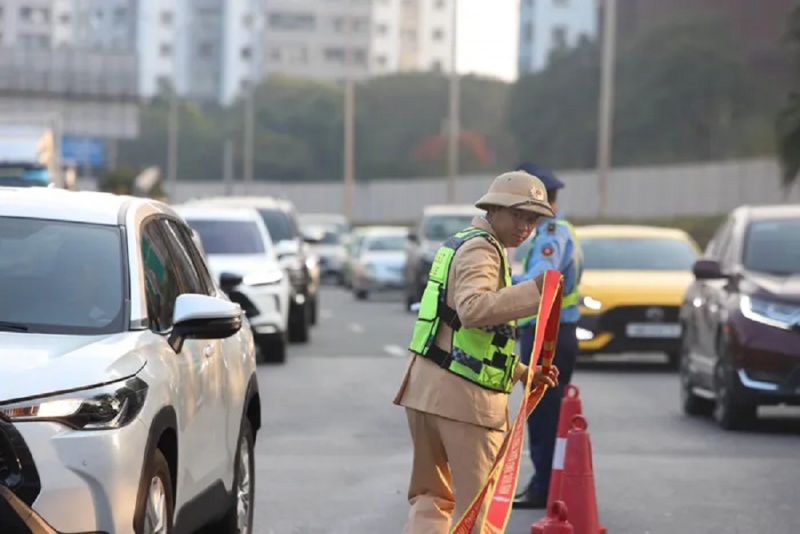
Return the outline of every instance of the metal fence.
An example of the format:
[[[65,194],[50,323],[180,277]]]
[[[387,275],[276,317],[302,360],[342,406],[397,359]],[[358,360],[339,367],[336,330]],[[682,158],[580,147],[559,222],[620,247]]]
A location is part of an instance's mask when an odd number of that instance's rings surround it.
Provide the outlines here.
[[[614,169],[609,176],[607,215],[611,217],[644,218],[722,214],[741,204],[768,204],[800,201],[800,183],[787,193],[780,185],[779,165],[772,159],[753,159],[711,163]],[[354,223],[408,223],[416,220],[426,204],[446,203],[446,178],[413,178],[404,180],[380,180],[356,184]],[[179,180],[174,201],[181,202],[194,198],[231,194],[274,195],[286,197],[294,202],[300,212],[343,212],[343,186],[339,183],[296,184],[257,182],[246,192],[242,183],[234,183],[227,192],[223,182],[192,182]],[[567,184],[559,199],[560,206],[568,216],[575,218],[593,217],[597,214],[599,199],[596,175],[592,170],[560,171],[559,176]],[[460,176],[457,187],[457,203],[472,203],[484,193],[494,176]]]

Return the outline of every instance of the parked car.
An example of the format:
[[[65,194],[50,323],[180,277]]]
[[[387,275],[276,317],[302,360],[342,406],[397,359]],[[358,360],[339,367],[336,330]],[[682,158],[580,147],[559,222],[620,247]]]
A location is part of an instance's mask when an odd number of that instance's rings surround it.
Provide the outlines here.
[[[365,233],[365,227],[358,227],[352,231],[346,245],[346,256],[343,265],[342,272],[343,284],[345,288],[352,289],[353,275],[355,271],[360,249]]]
[[[723,429],[745,428],[756,419],[758,405],[800,404],[800,205],[776,205],[772,206],[741,207],[732,211],[713,237],[703,256],[694,266],[695,280],[686,293],[681,312],[683,330],[680,367],[682,408],[688,415],[711,413]]]
[[[671,366],[678,366],[681,327],[678,316],[685,291],[692,281],[692,265],[700,253],[699,247],[687,233],[679,229],[642,226],[612,225],[576,227],[582,255],[582,277],[579,286],[581,318],[578,323],[577,333],[581,355],[653,352],[665,353]]]
[[[319,266],[321,280],[332,279],[339,284],[344,284],[344,266],[347,259],[347,234],[342,234],[336,227],[320,225],[316,226],[309,225],[303,227],[303,235],[319,258]]]
[[[0,195],[0,409],[0,512],[3,532],[107,532],[119,533],[192,532],[209,525],[216,532],[252,532],[255,465],[254,442],[262,421],[253,336],[239,305],[229,300],[212,277],[192,239],[191,230],[169,206],[147,199],[45,188],[13,188]]]
[[[245,196],[247,197],[216,197],[192,200],[185,205],[210,205],[252,207],[258,211],[268,229],[276,248],[276,253],[290,280],[293,290],[289,313],[290,319],[289,340],[293,342],[309,342],[311,326],[317,322],[320,276],[318,257],[303,236],[294,205],[289,200],[270,197]]]
[[[330,213],[300,213],[299,218],[300,224],[304,227],[308,226],[317,227],[333,227],[336,233],[344,237],[352,231],[351,226],[346,216],[342,214]]]
[[[289,304],[292,287],[279,262],[269,233],[259,213],[254,208],[204,207],[176,207],[176,210],[199,235],[210,267],[216,278],[223,281],[223,287],[231,299],[241,305],[254,332],[261,361],[285,362],[288,338]]]
[[[398,290],[402,290],[404,286],[403,275],[405,260],[405,249],[408,232],[406,228],[377,226],[366,229],[358,253],[353,276],[353,295],[360,300],[366,300],[370,293]]]
[[[416,227],[408,233],[404,278],[405,294],[405,305],[409,311],[413,304],[420,301],[426,284],[433,259],[438,249],[449,237],[470,226],[473,218],[484,212],[471,205],[429,205],[424,208],[421,219]]]

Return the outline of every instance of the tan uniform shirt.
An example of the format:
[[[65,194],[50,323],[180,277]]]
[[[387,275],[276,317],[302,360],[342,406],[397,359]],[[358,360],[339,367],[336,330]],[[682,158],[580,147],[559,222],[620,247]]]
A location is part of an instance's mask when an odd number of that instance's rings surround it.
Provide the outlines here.
[[[505,288],[505,278],[501,273],[501,257],[494,245],[484,238],[473,238],[464,243],[456,252],[451,264],[448,280],[447,304],[457,312],[464,328],[469,328],[499,325],[537,313],[540,299],[540,292],[535,279]],[[451,419],[502,431],[508,430],[509,422],[507,394],[486,389],[443,369],[426,358],[410,353],[405,373],[393,404]],[[452,329],[441,323],[434,343],[448,353],[451,349]],[[471,224],[494,234],[491,225],[481,217],[476,217]],[[520,363],[517,367],[514,378],[516,383],[527,371],[527,366]]]

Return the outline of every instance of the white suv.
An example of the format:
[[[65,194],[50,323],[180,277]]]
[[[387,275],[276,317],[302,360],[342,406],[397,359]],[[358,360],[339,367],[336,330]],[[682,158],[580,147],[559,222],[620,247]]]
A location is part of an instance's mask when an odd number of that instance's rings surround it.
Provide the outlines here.
[[[254,443],[261,417],[253,335],[238,304],[231,302],[215,283],[193,241],[190,228],[167,206],[159,202],[107,194],[36,188],[4,188],[0,197],[0,532],[131,533],[192,532],[207,525],[222,533],[252,532],[254,481]]]
[[[290,297],[292,290],[289,280],[279,262],[270,234],[259,213],[254,208],[242,208],[207,206],[203,207],[177,206],[173,207],[199,236],[211,271],[220,282],[220,286],[228,295],[231,300],[241,305],[253,330],[261,359],[267,361],[284,362],[286,358]]]

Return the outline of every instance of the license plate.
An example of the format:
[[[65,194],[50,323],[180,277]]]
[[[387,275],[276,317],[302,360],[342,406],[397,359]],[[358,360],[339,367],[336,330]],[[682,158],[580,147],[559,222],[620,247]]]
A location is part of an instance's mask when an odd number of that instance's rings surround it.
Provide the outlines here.
[[[634,338],[679,338],[681,335],[681,325],[674,323],[632,323],[627,325],[626,330],[626,336]]]

